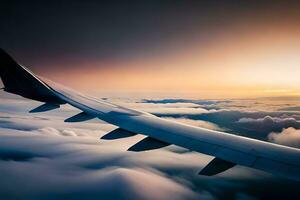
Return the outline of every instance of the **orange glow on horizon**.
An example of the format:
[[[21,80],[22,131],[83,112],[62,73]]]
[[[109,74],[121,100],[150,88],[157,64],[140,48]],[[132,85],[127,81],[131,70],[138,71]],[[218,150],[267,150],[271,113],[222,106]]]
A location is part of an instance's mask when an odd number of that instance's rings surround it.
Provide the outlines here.
[[[84,90],[98,91],[153,92],[192,93],[199,97],[208,98],[220,98],[268,96],[295,95],[300,95],[300,81],[299,77],[300,73],[300,27],[292,24],[271,24],[269,26],[257,25],[255,29],[250,29],[243,27],[236,27],[229,32],[221,34],[204,43],[202,42],[195,42],[188,43],[182,47],[174,45],[172,49],[160,55],[156,55],[151,57],[138,57],[133,59],[113,60],[96,60],[88,61],[78,64],[68,63],[71,67],[57,71],[42,71],[42,75],[63,83],[72,87]],[[105,68],[96,66],[105,66]]]

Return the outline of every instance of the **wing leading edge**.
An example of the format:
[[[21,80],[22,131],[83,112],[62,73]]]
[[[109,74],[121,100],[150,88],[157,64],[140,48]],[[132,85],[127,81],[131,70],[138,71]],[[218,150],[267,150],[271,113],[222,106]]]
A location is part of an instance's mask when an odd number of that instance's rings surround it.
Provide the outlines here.
[[[50,104],[58,104],[67,103],[83,111],[82,113],[68,120],[74,122],[88,120],[86,119],[98,118],[119,127],[125,136],[129,136],[137,134],[142,134],[148,136],[148,141],[139,142],[136,146],[134,145],[131,149],[138,151],[162,147],[173,144],[195,151],[216,157],[199,173],[205,175],[213,175],[232,167],[237,164],[261,170],[294,180],[300,181],[300,150],[298,149],[270,143],[217,131],[196,127],[163,119],[150,114],[122,107],[108,102],[84,95],[70,89],[47,80],[43,80],[35,75],[27,69],[18,64],[9,57],[4,51],[0,49],[0,75],[5,87],[10,89],[5,91],[17,94],[32,99],[41,101]],[[24,91],[21,84],[15,84],[20,80],[23,82],[29,77],[30,81],[24,82],[28,85],[33,85],[33,90],[29,90],[27,85]],[[13,75],[17,72],[18,76]],[[9,62],[5,59],[11,59]],[[11,76],[15,78],[10,80]],[[110,137],[119,137],[115,135]]]

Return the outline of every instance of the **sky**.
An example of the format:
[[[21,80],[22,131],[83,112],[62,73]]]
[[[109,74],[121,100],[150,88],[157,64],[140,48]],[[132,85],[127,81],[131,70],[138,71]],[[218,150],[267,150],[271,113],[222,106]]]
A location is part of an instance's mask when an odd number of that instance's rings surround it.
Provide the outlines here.
[[[78,90],[119,105],[151,113],[162,118],[205,128],[248,137],[300,149],[300,56],[300,1],[257,1],[217,0],[203,1],[158,1],[154,0],[136,1],[65,1],[1,0],[0,5],[0,46],[20,63],[39,75]],[[48,200],[53,199],[124,199],[193,200],[200,199],[209,200],[228,199],[243,200],[266,199],[300,199],[299,192],[300,183],[257,170],[238,165],[218,175],[209,177],[197,174],[214,158],[173,145],[159,149],[137,153],[126,150],[146,137],[139,134],[132,137],[107,141],[99,138],[117,128],[98,119],[75,123],[68,123],[64,120],[82,111],[65,104],[58,109],[42,113],[28,113],[43,103],[26,99],[0,90],[0,199]]]
[[[39,75],[89,93],[99,93],[128,94],[136,96],[140,96],[206,98],[214,99],[225,98],[240,98],[276,96],[299,96],[300,52],[300,6],[299,1],[148,1],[10,1],[3,0],[0,7],[0,45],[20,63],[26,66]]]

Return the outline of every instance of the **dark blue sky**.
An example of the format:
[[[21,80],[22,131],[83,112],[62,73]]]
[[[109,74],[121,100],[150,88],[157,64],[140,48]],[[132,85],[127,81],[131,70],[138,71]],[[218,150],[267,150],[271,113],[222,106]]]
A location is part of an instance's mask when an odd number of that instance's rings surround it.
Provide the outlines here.
[[[131,57],[137,54],[145,54],[150,55],[162,51],[168,51],[171,43],[184,42],[194,37],[202,38],[204,41],[216,32],[223,28],[234,24],[241,20],[251,26],[251,18],[259,14],[262,20],[267,20],[280,18],[294,14],[298,5],[297,1],[291,2],[281,1],[176,1],[79,1],[1,1],[0,12],[0,22],[1,26],[0,37],[1,47],[16,55],[24,62],[30,64],[34,67],[42,62],[51,62],[55,59],[82,59],[116,57]]]

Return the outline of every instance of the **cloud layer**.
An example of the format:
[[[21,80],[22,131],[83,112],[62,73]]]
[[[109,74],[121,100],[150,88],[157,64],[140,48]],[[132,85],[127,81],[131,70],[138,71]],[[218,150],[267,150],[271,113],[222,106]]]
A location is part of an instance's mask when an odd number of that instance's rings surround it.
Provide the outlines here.
[[[95,120],[79,123],[64,123],[64,119],[80,112],[69,106],[64,106],[60,109],[45,113],[28,114],[28,111],[39,105],[39,103],[8,95],[0,103],[0,169],[2,176],[0,183],[0,199],[101,199],[225,199],[253,199],[297,197],[297,190],[299,183],[282,179],[260,171],[238,166],[216,176],[210,177],[196,175],[212,158],[212,157],[189,151],[173,145],[165,148],[147,152],[134,153],[125,151],[132,145],[144,138],[142,135],[111,141],[100,140],[99,138],[116,127],[99,120]],[[236,110],[232,110],[233,102],[215,102],[211,105],[219,108],[210,110],[192,102],[154,103],[128,101],[124,103],[134,108],[142,108],[151,110],[156,112],[162,108],[173,110],[168,119],[203,127],[219,130],[228,128],[219,122],[223,119],[237,126],[247,122],[258,123],[263,122],[265,112],[255,112]],[[285,137],[292,135],[286,131],[288,130],[296,134],[296,129],[286,129],[284,133],[274,133],[269,135],[269,139],[274,142],[283,143]],[[182,109],[175,112],[177,108],[190,109],[203,109],[207,111],[203,113],[182,114]],[[277,123],[274,116],[280,115],[268,111],[268,115]],[[246,121],[242,116],[248,116]],[[295,121],[297,116],[293,112]],[[254,117],[260,115],[262,119]],[[284,113],[280,113],[281,118]]]
[[[293,147],[300,148],[300,129],[296,129],[291,127],[284,129],[281,132],[277,133],[273,132],[268,135],[268,139],[273,142],[276,143],[285,145]]]

